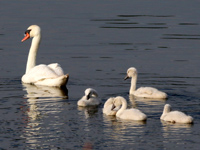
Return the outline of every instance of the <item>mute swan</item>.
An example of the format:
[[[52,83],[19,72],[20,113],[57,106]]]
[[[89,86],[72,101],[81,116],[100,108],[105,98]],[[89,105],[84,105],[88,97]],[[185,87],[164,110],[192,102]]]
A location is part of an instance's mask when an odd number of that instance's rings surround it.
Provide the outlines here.
[[[36,66],[36,59],[37,53],[39,46],[41,38],[41,30],[39,26],[35,25],[32,25],[28,27],[27,31],[25,31],[25,36],[22,40],[22,42],[30,38],[34,38],[32,39],[32,43],[29,52],[26,68],[26,72],[22,77],[22,82],[25,83],[38,85],[51,86],[59,87],[64,86],[66,85],[69,77],[69,74],[65,75],[61,67],[58,63],[55,63],[47,65],[42,64]]]
[[[136,68],[132,67],[127,70],[127,76],[123,79],[125,80],[131,77],[132,78],[131,81],[131,85],[130,89],[129,94],[131,94],[137,97],[150,98],[161,99],[165,99],[167,98],[167,94],[152,87],[141,87],[136,90],[137,75],[137,71]]]
[[[120,100],[122,104],[121,108],[117,111],[116,116],[122,119],[133,120],[141,121],[145,121],[147,118],[147,116],[139,110],[134,108],[128,109],[127,108],[127,103],[126,99],[122,98],[124,97],[118,96],[117,96],[114,101],[113,108],[115,107],[115,102],[116,100]]]
[[[121,101],[117,99],[116,99],[113,97],[109,98],[105,103],[103,109],[103,113],[107,115],[116,115],[117,111],[120,109],[121,105]],[[114,101],[115,101],[115,109],[112,109]]]
[[[164,108],[163,113],[160,118],[162,120],[174,123],[193,123],[193,119],[192,117],[187,115],[182,112],[178,111],[171,111],[171,106],[169,104],[165,104]]]
[[[77,103],[78,106],[92,106],[99,105],[101,102],[99,98],[98,99],[98,94],[96,90],[91,88],[87,88],[85,91],[85,94]]]

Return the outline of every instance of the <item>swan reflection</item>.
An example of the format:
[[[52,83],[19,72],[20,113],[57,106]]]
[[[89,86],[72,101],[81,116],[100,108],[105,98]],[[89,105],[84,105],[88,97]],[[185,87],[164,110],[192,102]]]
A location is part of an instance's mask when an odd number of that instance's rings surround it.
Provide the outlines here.
[[[163,131],[164,132],[172,131],[175,132],[183,132],[181,133],[185,132],[183,133],[190,132],[190,130],[193,125],[194,124],[188,124],[178,123],[174,123],[168,122],[161,120]]]
[[[68,97],[68,89],[65,87],[60,88],[56,87],[41,86],[37,86],[29,84],[25,84],[23,83],[24,90],[28,93],[25,95],[25,99],[26,98],[36,99],[41,97],[44,98],[44,97],[48,98],[52,98],[59,97],[65,99],[69,98]]]
[[[167,144],[172,143],[179,143],[179,146],[183,145],[181,144],[185,145],[185,140],[189,140],[184,138],[187,138],[186,134],[187,135],[189,134],[193,131],[191,130],[192,124],[173,123],[168,122],[164,121],[161,120],[162,126],[162,134],[164,139],[163,141],[164,147],[168,147],[169,145]]]
[[[29,111],[27,113],[29,120],[36,120],[40,115],[40,111],[38,111],[38,108],[41,107],[37,105],[39,105],[39,100],[43,100],[41,101],[48,100],[57,100],[64,99],[68,98],[68,91],[66,87],[64,88],[49,87],[45,86],[38,86],[27,84],[23,84],[24,89],[27,93],[24,97],[29,99],[27,101],[29,105]]]
[[[24,131],[26,132],[23,132],[22,137],[25,138],[27,143],[31,143],[30,144],[31,147],[35,147],[41,144],[39,139],[44,137],[47,134],[49,134],[49,130],[58,128],[63,124],[62,119],[57,119],[57,122],[52,122],[53,118],[57,118],[59,117],[59,113],[61,113],[63,105],[63,100],[68,98],[68,92],[67,88],[58,88],[52,87],[38,86],[27,84],[23,84],[23,89],[28,93],[24,95],[24,98],[27,98],[27,105],[22,108],[24,110],[25,116],[24,114],[25,126]],[[47,129],[42,126],[45,124],[49,124],[48,128]],[[56,136],[56,134],[52,136]]]
[[[151,116],[156,114],[157,113],[161,114],[162,113],[163,105],[165,104],[166,100],[160,99],[149,99],[139,98],[132,95],[129,95],[129,99],[131,104],[132,104],[133,107],[138,108],[145,112],[146,113],[148,113],[148,115],[152,115]],[[156,106],[154,107],[149,107],[151,106]]]
[[[90,125],[91,121],[90,123],[90,118],[95,117],[93,116],[98,117],[94,115],[97,115],[98,111],[98,106],[92,106],[82,107],[78,106],[77,108],[79,112],[78,113],[80,121],[84,122],[83,130],[87,132],[89,132],[93,130],[93,127],[92,129]]]
[[[84,114],[85,118],[86,119],[95,115],[98,111],[98,106],[93,106],[81,107],[79,105],[77,109],[80,111],[79,114],[80,115]]]
[[[162,105],[163,106],[165,104],[166,100],[164,99],[148,99],[136,97],[135,96],[130,94],[129,97],[130,101],[132,104],[132,105],[136,107],[138,105],[136,104],[142,103],[148,105]]]
[[[131,128],[136,128],[141,125],[145,125],[146,123],[146,121],[142,121],[128,120],[121,119],[115,116],[108,116],[104,114],[103,117],[103,118],[105,125],[113,127],[113,129],[117,128],[116,129],[119,127],[125,129],[130,127]]]
[[[103,119],[105,127],[103,132],[104,132],[108,139],[115,139],[119,141],[120,142],[124,141],[129,142],[133,143],[137,141],[139,135],[140,135],[144,134],[145,130],[144,129],[146,125],[146,121],[142,121],[126,120],[118,118],[115,116],[108,116],[104,114],[103,117]],[[130,139],[130,142],[129,140],[127,141],[127,139]]]

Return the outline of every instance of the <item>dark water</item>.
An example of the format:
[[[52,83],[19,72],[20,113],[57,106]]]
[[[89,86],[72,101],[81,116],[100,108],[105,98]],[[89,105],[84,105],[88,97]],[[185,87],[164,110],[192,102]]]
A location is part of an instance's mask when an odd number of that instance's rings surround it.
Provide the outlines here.
[[[200,22],[200,1],[150,0],[146,1],[142,0],[108,0],[95,0],[72,0],[46,1],[32,0],[28,1],[22,0],[16,0],[0,1],[0,84],[0,149],[109,149],[199,149],[200,137],[200,93]],[[43,38],[37,58],[37,64],[57,62],[61,64],[65,72],[71,75],[66,89],[61,89],[42,87],[37,87],[29,85],[22,85],[21,78],[25,71],[27,56],[31,41],[20,42],[27,27],[32,24],[38,24],[42,29]],[[77,101],[88,87],[93,87],[98,91],[103,103],[111,96],[124,96],[129,102],[129,107],[137,107],[147,114],[148,118],[146,123],[119,120],[114,117],[107,117],[102,114],[103,104],[94,108],[77,108]],[[152,86],[168,93],[169,97],[166,101],[162,100],[136,100],[128,96],[130,81],[123,81],[127,69],[132,66],[136,67],[139,73],[138,78],[138,86]],[[165,103],[171,104],[173,109],[182,111],[194,117],[195,121],[193,125],[171,124],[159,121]]]

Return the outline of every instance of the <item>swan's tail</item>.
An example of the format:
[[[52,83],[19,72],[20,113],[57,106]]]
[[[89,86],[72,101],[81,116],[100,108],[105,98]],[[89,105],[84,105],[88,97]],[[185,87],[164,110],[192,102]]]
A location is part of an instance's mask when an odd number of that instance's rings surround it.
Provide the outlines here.
[[[188,116],[186,122],[189,123],[193,123],[193,118],[190,116]]]
[[[66,85],[69,79],[69,74],[64,75],[66,78]]]
[[[147,120],[147,116],[143,113],[141,115],[141,119],[139,120],[146,121]]]
[[[61,76],[62,77],[60,81],[61,81],[60,84],[60,88],[62,86],[66,86],[67,82],[68,84],[69,74],[65,74],[67,75]]]

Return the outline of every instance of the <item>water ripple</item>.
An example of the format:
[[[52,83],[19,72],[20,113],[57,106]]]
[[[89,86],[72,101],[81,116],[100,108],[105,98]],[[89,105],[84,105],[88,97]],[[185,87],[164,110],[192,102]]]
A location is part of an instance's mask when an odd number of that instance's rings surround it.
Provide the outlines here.
[[[162,39],[177,39],[192,40],[200,40],[200,35],[198,34],[163,34],[164,38],[163,36]]]
[[[173,15],[118,15],[118,17],[128,17],[128,18],[132,17],[130,18],[135,17],[159,17],[163,18],[168,17],[176,17]]]
[[[135,27],[131,26],[127,27],[120,27],[106,26],[102,26],[99,28],[108,28],[121,29],[166,29],[169,27],[152,27],[154,26],[150,27],[145,27],[139,26]]]

